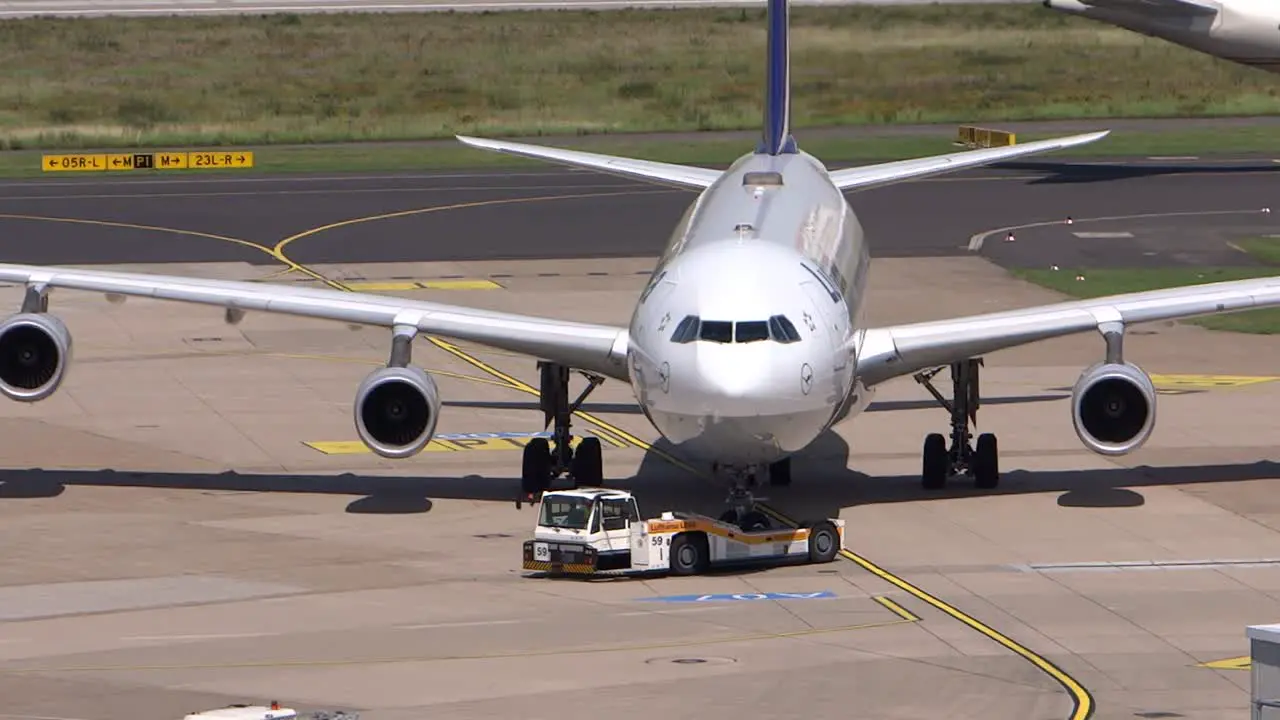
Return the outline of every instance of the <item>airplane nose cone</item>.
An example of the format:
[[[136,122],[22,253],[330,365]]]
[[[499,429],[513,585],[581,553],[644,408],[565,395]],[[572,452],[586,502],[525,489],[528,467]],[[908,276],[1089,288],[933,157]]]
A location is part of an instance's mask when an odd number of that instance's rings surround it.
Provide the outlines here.
[[[741,403],[748,404],[763,400],[770,391],[771,381],[768,364],[760,359],[751,357],[755,353],[739,353],[735,358],[716,351],[720,348],[708,348],[711,352],[700,353],[696,364],[701,387],[718,397],[736,404]]]

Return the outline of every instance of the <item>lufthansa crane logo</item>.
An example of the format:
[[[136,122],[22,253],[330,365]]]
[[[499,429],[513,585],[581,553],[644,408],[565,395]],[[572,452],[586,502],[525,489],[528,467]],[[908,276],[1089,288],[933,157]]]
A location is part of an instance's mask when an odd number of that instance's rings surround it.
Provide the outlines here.
[[[808,395],[811,389],[813,380],[813,371],[810,365],[806,363],[801,367],[801,388],[803,394]]]

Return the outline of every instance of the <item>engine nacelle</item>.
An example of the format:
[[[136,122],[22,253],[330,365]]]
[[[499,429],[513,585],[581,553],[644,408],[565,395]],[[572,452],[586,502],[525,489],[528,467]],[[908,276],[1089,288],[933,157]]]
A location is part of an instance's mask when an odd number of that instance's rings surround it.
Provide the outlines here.
[[[440,402],[437,385],[432,377],[420,368],[410,367],[386,367],[371,373],[358,387],[354,407],[354,420],[360,439],[374,452],[383,457],[399,459],[409,457],[421,451],[433,437],[437,425]]]
[[[63,381],[71,360],[72,342],[69,331],[60,319],[46,313],[21,313],[10,317],[0,324],[0,393],[13,400],[35,402],[45,399],[54,393]]]
[[[1156,392],[1150,377],[1137,366],[1127,363],[1101,363],[1091,367],[1082,374],[1072,390],[1072,419],[1078,438],[1091,450],[1102,455],[1123,455],[1139,448],[1146,442],[1154,428],[1156,413]]]

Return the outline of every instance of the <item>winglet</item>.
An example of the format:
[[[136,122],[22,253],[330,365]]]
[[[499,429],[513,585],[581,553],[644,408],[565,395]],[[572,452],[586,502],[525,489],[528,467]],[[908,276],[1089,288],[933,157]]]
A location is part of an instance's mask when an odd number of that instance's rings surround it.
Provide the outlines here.
[[[789,0],[767,0],[767,42],[766,81],[762,140],[756,152],[772,155],[797,153],[797,147],[790,130],[791,100],[789,41]]]

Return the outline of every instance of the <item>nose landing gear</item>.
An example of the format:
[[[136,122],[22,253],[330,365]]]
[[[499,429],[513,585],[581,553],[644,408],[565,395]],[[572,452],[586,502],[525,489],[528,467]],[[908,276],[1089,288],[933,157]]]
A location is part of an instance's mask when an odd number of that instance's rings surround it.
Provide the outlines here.
[[[772,526],[769,517],[755,508],[756,500],[764,501],[768,498],[756,498],[751,491],[757,484],[758,466],[736,467],[713,464],[713,472],[717,475],[726,476],[730,484],[729,494],[725,502],[732,506],[719,517],[720,522],[734,524],[747,532],[768,529]]]

